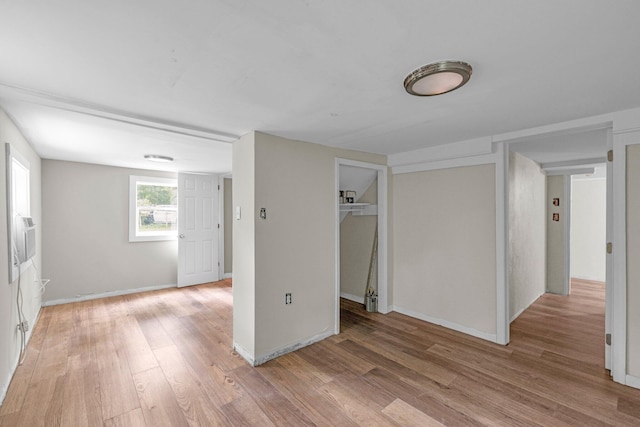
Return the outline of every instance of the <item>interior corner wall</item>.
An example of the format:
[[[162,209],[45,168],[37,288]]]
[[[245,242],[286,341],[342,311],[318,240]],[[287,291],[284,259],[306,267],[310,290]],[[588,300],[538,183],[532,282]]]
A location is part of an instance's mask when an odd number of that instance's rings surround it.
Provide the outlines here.
[[[8,271],[9,261],[8,247],[6,173],[6,167],[5,150],[3,145],[2,149],[0,179],[0,227],[2,231],[0,239],[0,405],[4,399],[10,381],[18,361],[21,344],[21,338],[17,328],[19,322],[17,308],[17,281],[9,283]],[[5,112],[0,109],[0,143],[10,143],[30,164],[30,205],[31,215],[36,225],[36,255],[32,260],[41,272],[43,256],[42,243],[42,232],[43,228],[42,211],[41,160]],[[33,329],[40,310],[41,302],[41,293],[36,270],[30,264],[20,276],[20,281],[23,297],[23,311],[30,326],[29,335]]]
[[[250,336],[249,331],[237,331],[236,321],[244,312],[250,322],[251,306],[255,304],[254,332],[256,346],[252,352],[256,365],[282,353],[333,334],[335,329],[335,308],[338,297],[335,286],[336,264],[336,170],[336,158],[340,158],[385,165],[387,161],[386,156],[339,149],[255,132],[253,136],[255,169],[254,177],[250,169],[252,158],[248,141],[235,141],[233,156],[234,204],[242,208],[243,220],[234,223],[234,341],[238,342],[242,333]],[[292,293],[292,304],[285,305],[285,293]],[[236,286],[241,286],[242,298],[236,299]],[[266,209],[266,219],[259,219],[260,208]],[[255,232],[252,239],[249,222],[254,224]],[[248,270],[240,275],[241,264]],[[250,261],[255,256],[255,271]]]
[[[509,315],[511,322],[546,291],[546,179],[537,163],[515,152],[511,152],[509,163],[509,297],[510,308]]]
[[[138,289],[169,286],[175,286],[177,282],[177,241],[129,242],[129,176],[136,175],[175,178],[175,173],[160,172],[53,160],[43,160],[42,165],[43,210],[46,214],[43,219],[43,277],[51,280],[43,297],[45,305],[103,296],[108,293],[126,293]]]
[[[627,242],[627,373],[640,379],[640,262],[637,262],[640,258],[640,144],[627,146],[626,183],[627,187],[626,202],[627,210],[626,214],[627,222],[626,238]]]
[[[393,212],[394,310],[494,341],[496,328],[496,164],[481,165],[393,175],[394,208]]]
[[[571,259],[570,273],[572,278],[576,278],[604,282],[606,281],[606,186],[606,179],[581,179],[573,176],[571,188]]]
[[[564,221],[553,221],[552,218],[553,213],[559,213],[560,219],[564,218],[565,212],[564,208],[565,204],[571,202],[566,199],[564,182],[566,177],[559,175],[559,176],[547,176],[547,196],[545,200],[547,224],[547,247],[546,258],[547,266],[546,289],[549,293],[564,294],[565,262],[564,237]],[[553,198],[558,198],[560,202],[560,206],[554,206],[552,203]]]
[[[366,293],[374,241],[378,218],[376,215],[354,216],[349,212],[340,225],[340,276],[341,294],[346,294],[352,298],[357,297],[359,302],[363,302]],[[357,202],[361,203],[377,204],[377,180],[375,180]],[[377,265],[374,265],[371,272],[371,287],[377,292]]]
[[[232,187],[233,189],[232,179],[228,178],[223,178],[224,192],[224,204],[223,202],[224,210],[224,269],[223,271],[225,275],[232,275],[233,255],[232,246],[233,238],[233,206]]]
[[[233,261],[232,268],[234,272],[233,285],[233,343],[235,349],[246,359],[253,364],[256,356],[255,350],[256,320],[255,308],[256,302],[256,285],[255,202],[255,133],[252,132],[235,141],[232,146],[233,198],[234,213],[233,218]]]

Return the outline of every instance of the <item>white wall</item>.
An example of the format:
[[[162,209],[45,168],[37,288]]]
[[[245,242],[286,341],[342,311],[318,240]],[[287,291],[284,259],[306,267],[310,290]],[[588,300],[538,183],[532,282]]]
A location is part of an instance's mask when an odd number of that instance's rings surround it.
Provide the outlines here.
[[[571,277],[604,282],[606,278],[606,179],[601,178],[595,179],[574,176],[572,180],[571,197],[571,245],[570,271]]]
[[[376,215],[356,216],[348,213],[340,225],[340,278],[341,294],[359,302],[363,302],[366,291],[376,227],[378,219]],[[377,181],[374,181],[359,199],[360,203],[377,204]],[[377,264],[371,271],[371,286],[377,292]]]
[[[565,262],[564,237],[564,217],[565,213],[564,206],[567,202],[564,187],[565,176],[547,176],[547,196],[545,200],[546,209],[547,239],[547,254],[546,258],[547,264],[546,288],[548,292],[558,294],[564,294]],[[552,213],[559,213],[560,217],[560,221],[552,221]],[[559,198],[560,202],[560,206],[554,206],[552,203],[553,198]]]
[[[137,175],[175,178],[176,174],[51,160],[44,160],[42,168],[43,184],[43,263],[42,274],[51,281],[43,298],[46,304],[99,296],[109,292],[120,292],[150,287],[175,286],[177,279],[177,240],[150,242],[129,242],[129,175]]]
[[[42,232],[43,228],[42,215],[41,160],[4,111],[0,110],[0,138],[2,155],[0,156],[2,166],[0,172],[0,322],[0,404],[4,398],[10,381],[18,361],[20,349],[20,335],[17,330],[18,318],[16,305],[17,297],[17,281],[9,284],[8,269],[7,217],[5,143],[9,143],[30,163],[30,201],[31,215],[36,225],[36,255],[33,260],[37,267],[42,271]],[[29,337],[30,336],[40,309],[41,297],[39,286],[35,281],[37,273],[30,265],[27,270],[22,273],[20,278],[24,305],[24,314],[30,325]]]
[[[386,156],[355,152],[281,138],[257,132],[240,139],[233,147],[234,204],[242,206],[243,220],[234,222],[234,344],[245,351],[244,356],[258,364],[278,354],[334,333],[335,305],[338,297],[335,287],[336,226],[335,159],[339,157],[379,164],[386,164]],[[262,220],[257,216],[261,207],[267,210],[267,220]],[[285,305],[286,292],[292,293],[292,304]],[[251,304],[255,304],[255,319],[251,319]],[[241,264],[248,272],[240,274]],[[255,161],[254,176],[250,166]],[[236,325],[236,321],[242,323],[242,329]],[[253,323],[253,332],[249,329]]]
[[[538,164],[527,158],[515,152],[511,152],[509,163],[509,296],[510,308],[509,315],[511,322],[536,300],[546,289],[546,198],[546,179]]]
[[[234,176],[233,189],[234,218],[233,227],[233,260],[232,269],[234,273],[233,286],[233,334],[234,348],[246,359],[251,362],[255,360],[256,315],[255,311],[256,299],[256,271],[255,194],[256,190],[255,177],[255,133],[249,133],[233,143],[232,168]],[[240,209],[240,219],[236,219],[236,209]]]
[[[393,219],[394,241],[394,310],[492,340],[496,337],[496,172],[494,164],[481,165],[394,175],[393,186],[394,202]]]

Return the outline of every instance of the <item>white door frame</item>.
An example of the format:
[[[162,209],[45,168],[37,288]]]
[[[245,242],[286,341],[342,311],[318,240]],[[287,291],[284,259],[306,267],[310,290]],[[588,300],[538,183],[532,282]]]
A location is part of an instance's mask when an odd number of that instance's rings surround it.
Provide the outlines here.
[[[571,277],[571,252],[570,248],[571,234],[571,199],[572,177],[568,174],[563,175],[564,198],[563,205],[564,218],[562,219],[563,225],[563,243],[564,261],[563,284],[563,295],[570,295],[571,285],[570,281]]]
[[[507,345],[510,340],[510,296],[509,273],[509,164],[510,151],[508,143],[496,143],[495,148],[496,153],[495,164],[495,177],[496,231],[496,344]]]
[[[605,336],[612,336],[613,293],[614,285],[614,260],[613,253],[609,253],[606,249],[606,276],[605,299],[606,303],[605,316]],[[613,166],[612,162],[608,157],[606,165],[606,240],[608,248],[610,242],[613,242],[614,236],[614,226],[613,217],[614,213],[613,194]],[[605,368],[612,371],[612,350],[611,345],[605,342]],[[607,130],[607,149],[613,151],[613,138],[612,129]]]
[[[611,373],[615,381],[623,384],[627,384],[626,362],[626,244],[626,146],[635,143],[623,138],[614,138],[613,143],[614,158],[612,171],[607,174],[613,177],[607,184],[607,218],[612,218],[612,234],[613,248],[613,254],[607,257],[607,289],[608,295],[605,312],[605,328],[609,326],[606,319],[610,316],[611,321],[610,328],[612,343],[610,347],[610,365]],[[594,121],[582,126],[557,128],[552,127],[540,132],[528,132],[524,135],[503,140],[506,146],[507,158],[511,144],[516,144],[532,137],[547,135],[558,135],[575,132],[580,130],[612,128],[610,117],[606,117],[603,121]],[[565,181],[565,192],[568,185],[570,194],[570,177],[566,176]],[[505,198],[508,211],[508,182],[505,188]],[[569,273],[569,260],[567,256],[565,273]],[[566,205],[570,210],[570,205],[567,194],[565,194]],[[505,173],[508,177],[508,162],[505,162]],[[568,279],[564,286],[564,290],[568,293]],[[508,272],[506,276],[508,298]],[[570,211],[566,211],[565,218],[569,217]],[[608,136],[607,147],[611,143]],[[565,255],[569,251],[566,244]],[[565,229],[565,233],[571,231]],[[507,317],[507,328],[509,327]]]
[[[232,173],[220,175],[218,180],[219,196],[219,225],[220,223],[219,236],[219,280],[230,278],[232,276],[226,277],[225,270],[225,209],[224,197],[225,199],[224,179],[232,179]]]
[[[387,178],[388,168],[386,165],[382,165],[351,160],[348,159],[336,158],[335,163],[335,190],[334,194],[335,220],[335,310],[334,333],[339,335],[340,329],[340,215],[338,194],[340,189],[340,166],[352,166],[376,170],[378,181],[378,213],[377,217],[378,223],[378,258],[377,262],[378,270],[378,311],[382,313],[388,313],[390,310],[388,303],[388,285],[387,281],[388,275],[388,234],[387,229],[388,207],[387,199],[388,189],[388,182]]]
[[[611,371],[614,381],[640,388],[640,383],[626,373],[627,358],[627,290],[626,215],[627,208],[626,197],[627,190],[626,179],[626,151],[628,145],[640,144],[640,134],[636,132],[627,132],[623,130],[617,133],[614,128],[613,143],[613,206],[615,206],[613,213],[613,253],[612,258],[613,270],[612,305],[613,309],[611,313]]]

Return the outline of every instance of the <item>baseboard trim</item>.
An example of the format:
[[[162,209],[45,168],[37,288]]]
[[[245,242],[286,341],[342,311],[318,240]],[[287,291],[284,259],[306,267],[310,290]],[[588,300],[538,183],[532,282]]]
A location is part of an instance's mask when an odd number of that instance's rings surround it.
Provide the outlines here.
[[[276,358],[283,355],[323,340],[335,334],[332,330],[314,336],[304,341],[291,345],[283,347],[272,352],[268,354],[259,356],[255,358],[253,366],[258,366],[268,361]]]
[[[421,320],[463,333],[492,342],[497,343],[497,335],[484,332],[442,319],[435,318],[430,316],[400,307],[393,305],[394,311]]]
[[[637,389],[640,389],[640,377],[633,376],[627,374],[625,380],[626,385]]]
[[[257,366],[255,365],[255,361],[254,359],[249,352],[237,343],[234,340],[233,345],[233,347],[234,351],[240,355],[243,358],[252,366]]]
[[[528,307],[526,307],[520,310],[511,317],[509,323],[511,323],[521,315]]]
[[[0,396],[0,407],[3,403],[5,398],[8,391],[9,386],[11,382],[17,366],[17,363],[16,366],[10,371],[7,379],[1,391]]]
[[[232,279],[232,273],[224,273],[223,275],[223,279]]]
[[[526,310],[542,296],[546,292],[544,292],[540,294],[535,298],[534,298],[532,302],[525,307],[520,310],[512,316],[509,323],[511,323],[515,320]]]
[[[85,301],[110,297],[151,291],[177,287],[177,284],[167,284],[165,285],[161,285],[139,288],[123,290],[111,291],[102,293],[86,295],[81,295],[71,298],[65,298],[42,302],[42,307]]]
[[[19,363],[20,355],[18,351],[18,357],[13,364],[13,366],[8,375],[8,377],[2,388],[0,392],[0,406],[2,405],[6,396],[9,387]],[[40,319],[41,309],[38,309],[34,319],[31,319],[30,322],[31,327],[29,328],[28,333],[25,339],[25,349],[29,343],[32,336],[33,331],[37,325]]]
[[[393,306],[387,306],[386,309],[384,307],[380,306],[378,306],[378,313],[385,314],[387,314],[393,311]]]
[[[364,298],[365,297],[362,297],[347,293],[343,292],[340,292],[340,297],[354,302],[363,304],[365,303]]]

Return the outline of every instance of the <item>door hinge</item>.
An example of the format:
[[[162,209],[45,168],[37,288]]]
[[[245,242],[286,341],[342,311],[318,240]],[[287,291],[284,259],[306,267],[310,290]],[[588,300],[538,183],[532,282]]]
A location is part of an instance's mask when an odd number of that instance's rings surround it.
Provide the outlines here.
[[[605,335],[605,339],[606,345],[611,345],[611,335],[612,334],[608,333]]]
[[[607,254],[612,254],[613,250],[613,246],[611,242],[608,242],[607,244],[606,251],[607,249]]]
[[[611,162],[613,161],[613,150],[609,150],[607,153],[607,160]]]
[[[217,227],[219,229],[220,229],[220,225],[218,222]]]

